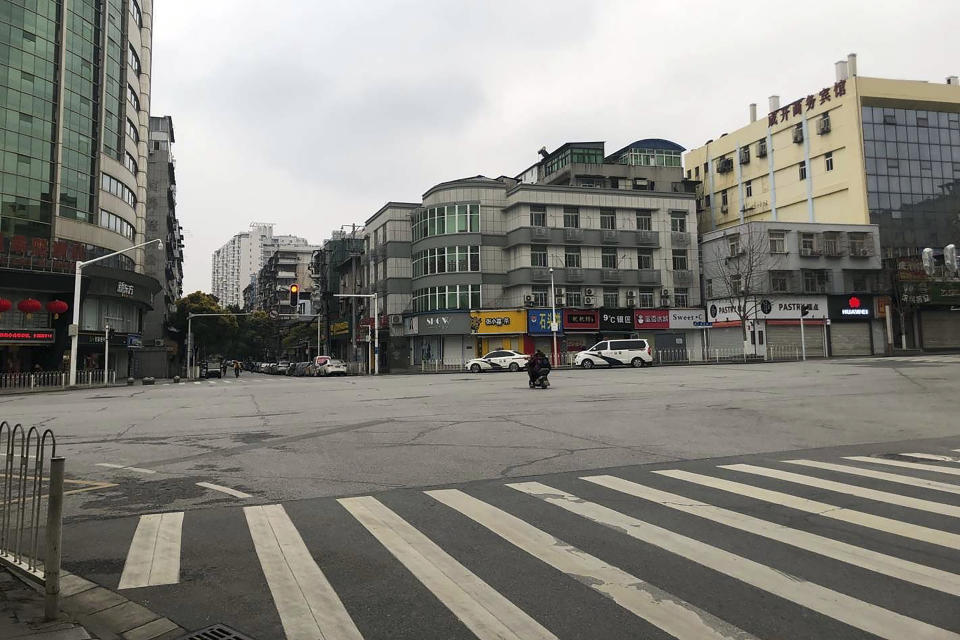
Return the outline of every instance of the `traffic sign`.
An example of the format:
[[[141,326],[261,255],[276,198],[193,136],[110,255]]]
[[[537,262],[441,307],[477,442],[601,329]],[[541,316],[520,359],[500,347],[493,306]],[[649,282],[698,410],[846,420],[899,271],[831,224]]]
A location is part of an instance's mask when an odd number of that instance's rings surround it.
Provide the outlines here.
[[[269,317],[272,319],[276,319],[279,317],[279,313],[276,309],[272,309],[269,313]]]

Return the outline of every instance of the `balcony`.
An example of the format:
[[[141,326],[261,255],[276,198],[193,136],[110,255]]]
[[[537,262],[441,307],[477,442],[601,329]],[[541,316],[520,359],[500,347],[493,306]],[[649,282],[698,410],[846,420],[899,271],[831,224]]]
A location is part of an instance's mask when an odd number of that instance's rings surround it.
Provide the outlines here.
[[[659,232],[650,230],[636,230],[636,242],[639,246],[650,247],[660,247],[659,236]]]
[[[549,240],[551,236],[551,231],[549,227],[535,226],[530,228],[531,239],[536,240]]]
[[[652,285],[659,286],[661,283],[661,271],[658,269],[640,269],[638,272],[638,282],[642,285]]]
[[[531,269],[530,276],[533,281],[550,281],[550,273],[548,268],[535,267]]]
[[[866,245],[851,244],[849,254],[851,258],[868,258],[873,256],[873,252],[872,248]]]
[[[583,282],[585,278],[584,271],[582,268],[574,268],[570,267],[565,269],[565,277],[567,282]]]
[[[601,232],[601,239],[602,243],[607,244],[618,244],[618,234],[616,230],[610,229],[602,229]]]
[[[685,248],[689,247],[691,243],[690,234],[686,232],[681,232],[673,231],[671,234],[671,245],[675,248]]]
[[[687,270],[673,270],[673,280],[675,285],[682,285],[687,286],[695,283],[695,275],[693,271]]]
[[[564,234],[563,232],[564,241],[569,242],[583,242],[584,234],[583,230],[578,228],[564,228]]]
[[[603,268],[601,271],[601,280],[606,283],[618,283],[622,282],[623,275],[619,269],[615,269]]]

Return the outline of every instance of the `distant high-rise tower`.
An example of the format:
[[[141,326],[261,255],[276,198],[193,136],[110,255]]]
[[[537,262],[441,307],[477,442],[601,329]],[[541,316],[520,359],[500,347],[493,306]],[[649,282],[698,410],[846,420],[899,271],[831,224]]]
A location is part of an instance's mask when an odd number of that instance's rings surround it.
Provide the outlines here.
[[[256,223],[251,223],[249,231],[236,234],[212,254],[211,293],[218,298],[222,306],[244,306],[243,290],[255,279],[260,270],[277,249],[281,247],[305,247],[310,245],[305,238],[291,235],[274,235],[272,223]]]

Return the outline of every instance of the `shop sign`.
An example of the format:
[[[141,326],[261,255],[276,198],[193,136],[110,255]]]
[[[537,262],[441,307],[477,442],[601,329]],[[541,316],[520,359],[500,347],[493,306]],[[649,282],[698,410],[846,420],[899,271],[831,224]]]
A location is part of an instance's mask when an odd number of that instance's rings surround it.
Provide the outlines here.
[[[481,334],[521,334],[526,332],[526,312],[514,310],[498,310],[496,311],[472,311],[470,320],[472,333]]]
[[[419,335],[463,335],[471,332],[470,316],[468,313],[453,313],[433,314],[419,316]]]
[[[126,344],[128,348],[143,348],[142,336],[139,334],[127,334],[127,342]]]
[[[888,296],[876,296],[874,299],[874,310],[875,318],[880,319],[886,318],[886,307],[892,305],[892,299]]]
[[[826,296],[771,296],[755,300],[751,298],[746,301],[746,315],[748,319],[756,318],[760,320],[768,319],[799,320],[802,306],[807,305],[808,313],[804,318],[810,320],[827,318],[828,306]],[[714,322],[739,322],[741,318],[738,312],[741,300],[716,300],[709,303],[707,311],[707,320]]]
[[[564,309],[562,315],[564,329],[570,331],[599,331],[599,312],[595,310]]]
[[[931,282],[901,283],[901,289],[900,300],[905,303],[915,305],[931,304],[936,305],[955,305],[960,304],[960,282]]]
[[[419,331],[419,316],[407,316],[403,318],[404,328],[404,335],[410,336],[411,335],[418,335]]]
[[[78,344],[85,345],[102,345],[106,342],[103,331],[95,333],[87,332],[81,332],[79,335]],[[128,334],[124,333],[118,333],[111,330],[110,337],[110,346],[119,348],[128,346]]]
[[[349,323],[345,322],[332,323],[330,329],[330,335],[335,336],[345,335],[349,333]]]
[[[133,285],[122,281],[118,281],[116,291],[120,296],[125,297],[133,297],[135,289]]]
[[[842,296],[829,296],[829,317],[834,320],[868,320],[874,317],[873,315],[874,305],[873,296],[869,295],[846,295]]]
[[[666,309],[661,309],[657,310],[634,310],[634,328],[639,330],[642,329],[666,329],[670,327],[670,312]]]
[[[835,98],[839,99],[846,94],[845,80],[839,80],[833,85],[832,92],[830,87],[823,88],[816,94],[810,94],[804,98],[799,99],[768,114],[768,126],[772,127],[780,123],[786,122],[791,116],[801,116],[806,111],[811,111],[818,105],[823,105]]]
[[[50,342],[54,342],[54,332],[51,330],[0,330],[0,341],[11,343],[29,343]]]
[[[559,311],[554,317],[552,309],[532,309],[527,312],[528,318],[527,333],[530,335],[551,335],[553,332],[550,319],[555,318],[557,322],[557,332],[561,334],[560,317]]]
[[[739,308],[739,301],[735,302],[728,300],[715,300],[710,303],[708,309],[708,319],[712,322],[723,322],[740,321]]]
[[[674,329],[682,329],[699,328],[703,326],[705,322],[705,311],[702,309],[671,309],[669,312],[669,328]]]
[[[634,309],[601,309],[599,326],[601,331],[631,332],[635,331],[635,322]]]

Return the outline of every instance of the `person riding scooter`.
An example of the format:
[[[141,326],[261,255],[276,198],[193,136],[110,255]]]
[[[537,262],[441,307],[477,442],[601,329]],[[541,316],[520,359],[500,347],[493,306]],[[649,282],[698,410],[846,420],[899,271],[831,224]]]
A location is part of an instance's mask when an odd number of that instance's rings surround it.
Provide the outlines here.
[[[538,349],[532,358],[529,361],[527,366],[529,378],[529,384],[530,388],[534,388],[538,386],[545,388],[548,384],[547,379],[551,366],[549,361],[545,354]]]

